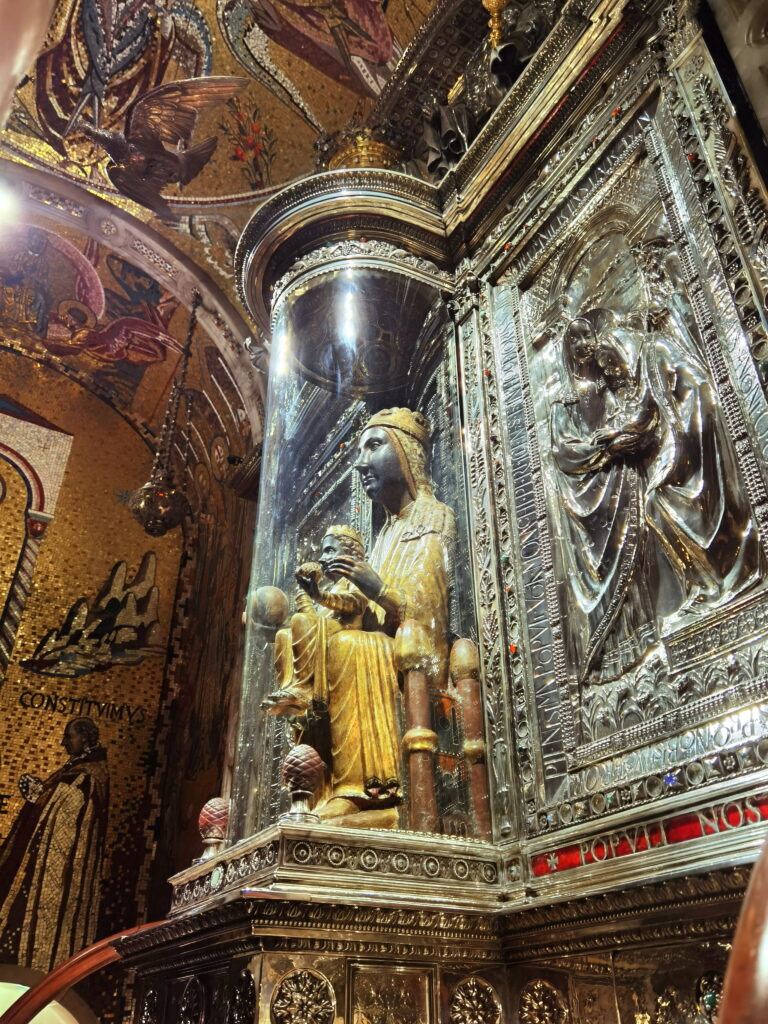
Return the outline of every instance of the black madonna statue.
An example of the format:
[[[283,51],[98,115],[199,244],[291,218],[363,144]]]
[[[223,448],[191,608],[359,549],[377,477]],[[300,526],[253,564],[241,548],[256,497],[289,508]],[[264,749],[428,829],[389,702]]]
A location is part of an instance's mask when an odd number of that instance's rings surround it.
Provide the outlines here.
[[[361,537],[346,525],[329,527],[323,542],[320,562],[302,565],[295,576],[306,597],[300,596],[295,613],[276,638],[276,664],[279,689],[265,700],[265,708],[275,714],[300,715],[312,700],[328,707],[331,737],[331,778],[314,811],[327,822],[365,827],[397,827],[397,805],[401,800],[400,746],[397,707],[398,681],[396,642],[399,627],[408,620],[417,622],[431,685],[443,686],[448,672],[449,591],[455,532],[454,513],[436,498],[428,475],[429,429],[425,416],[401,407],[375,413],[359,435],[356,466],[367,496],[386,510],[386,521],[367,560]],[[333,585],[324,588],[320,580],[323,573]]]
[[[586,625],[569,627],[574,663],[580,666],[581,680],[603,681],[617,678],[659,649],[665,618],[677,620],[721,605],[757,582],[759,566],[757,533],[738,473],[732,445],[724,427],[714,388],[702,359],[669,314],[653,330],[643,330],[622,322],[608,309],[592,309],[570,322],[563,336],[563,354],[569,385],[568,392],[551,406],[551,442],[562,511],[562,554],[568,586]]]

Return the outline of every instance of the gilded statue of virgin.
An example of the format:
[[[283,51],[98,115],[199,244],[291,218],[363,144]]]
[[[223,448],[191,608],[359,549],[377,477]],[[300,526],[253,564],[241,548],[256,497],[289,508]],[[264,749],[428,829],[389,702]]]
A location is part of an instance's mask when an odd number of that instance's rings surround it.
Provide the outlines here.
[[[455,531],[454,513],[436,498],[428,475],[430,425],[422,414],[402,407],[374,413],[360,434],[355,465],[368,498],[384,507],[386,519],[367,560],[360,539],[350,528],[336,527],[324,539],[320,566],[334,586],[322,592],[311,564],[300,568],[296,579],[318,608],[304,601],[278,636],[276,648],[279,690],[267,699],[268,710],[278,714],[297,714],[311,695],[328,706],[331,737],[331,779],[314,812],[329,823],[382,828],[397,826],[402,790],[395,635],[406,619],[418,622],[426,649],[425,663],[431,686],[443,686],[448,672],[449,582]],[[365,609],[355,604],[360,594]]]

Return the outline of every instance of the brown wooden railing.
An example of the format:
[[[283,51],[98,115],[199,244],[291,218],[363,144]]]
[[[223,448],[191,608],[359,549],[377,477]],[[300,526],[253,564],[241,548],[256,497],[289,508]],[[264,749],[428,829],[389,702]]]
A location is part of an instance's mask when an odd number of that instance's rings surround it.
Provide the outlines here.
[[[717,1024],[766,1024],[768,1020],[768,842],[754,867],[738,920],[724,981],[723,993],[717,1015]]]
[[[101,968],[120,959],[119,943],[123,938],[156,928],[165,922],[161,921],[142,925],[114,934],[87,947],[57,967],[21,996],[5,1012],[0,1019],[0,1024],[28,1024],[47,1005],[61,996],[73,986]]]

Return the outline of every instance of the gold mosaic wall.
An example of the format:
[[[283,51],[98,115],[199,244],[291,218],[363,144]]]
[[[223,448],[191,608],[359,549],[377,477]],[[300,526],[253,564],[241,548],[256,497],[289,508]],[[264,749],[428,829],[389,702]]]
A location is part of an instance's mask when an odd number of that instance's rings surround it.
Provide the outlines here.
[[[158,435],[186,333],[189,313],[165,285],[106,246],[40,217],[0,233],[0,445],[27,441],[47,473],[58,458],[67,462],[52,521],[27,538],[24,517],[28,491],[19,472],[0,458],[4,492],[0,507],[0,724],[0,960],[46,970],[94,939],[167,913],[167,878],[202,852],[196,821],[202,804],[221,792],[229,719],[241,651],[241,613],[252,532],[253,505],[238,498],[228,483],[234,464],[248,453],[261,428],[240,390],[247,368],[232,369],[202,327],[194,335],[187,381],[192,427],[186,427],[186,402],[172,455],[175,478],[183,481],[193,512],[182,528],[157,541],[147,536],[127,511],[128,496],[148,479],[153,454],[146,440]],[[81,763],[62,745],[66,723],[81,717],[93,719],[106,755],[89,753]],[[122,980],[102,975],[94,983],[99,991],[82,993],[106,1021],[120,1018]]]
[[[58,0],[47,42],[20,88],[3,140],[10,154],[45,164],[71,179],[115,195],[107,173],[108,155],[75,127],[66,129],[96,52],[105,63],[119,55],[121,71],[108,76],[102,114],[102,128],[124,130],[131,106],[143,92],[178,80],[213,75],[241,76],[247,84],[235,100],[203,113],[194,141],[218,135],[217,153],[181,194],[175,185],[166,194],[180,196],[204,218],[210,213],[201,200],[219,197],[231,208],[234,199],[249,200],[312,171],[316,137],[340,130],[352,117],[363,118],[373,106],[431,6],[424,0],[392,0],[387,4],[345,0],[335,8],[277,0],[268,4],[249,0],[188,0],[157,4],[157,15],[127,4],[90,3],[112,29],[115,41],[111,50],[83,31],[83,0]],[[129,28],[138,39],[135,46],[123,45],[119,37]],[[232,227],[225,212],[218,224],[214,216],[213,232]],[[81,117],[90,122],[93,111],[86,105]],[[147,210],[131,205],[131,210],[146,218]]]
[[[125,503],[128,494],[146,481],[152,454],[135,430],[104,402],[58,372],[6,351],[0,351],[0,393],[41,415],[74,437],[53,520],[44,534],[0,698],[0,793],[2,797],[0,835],[6,838],[25,801],[19,789],[19,778],[26,773],[45,781],[68,760],[61,741],[65,726],[73,717],[90,717],[99,728],[99,741],[106,749],[110,788],[102,869],[112,910],[136,908],[136,887],[147,838],[144,827],[147,809],[147,767],[155,762],[153,736],[160,704],[166,660],[166,643],[172,620],[182,540],[179,530],[161,539],[149,538],[131,517]],[[125,564],[128,584],[149,551],[155,553],[156,621],[142,652],[113,649],[116,658],[141,659],[136,663],[97,664],[93,669],[76,657],[70,664],[77,675],[67,675],[66,661],[40,658],[40,641],[52,630],[60,630],[73,606],[84,598],[91,608],[117,562]],[[25,494],[18,473],[2,461],[0,471],[9,488],[0,508],[0,595],[9,588],[7,566],[16,566],[23,529],[22,516]],[[117,928],[134,922],[116,919]]]

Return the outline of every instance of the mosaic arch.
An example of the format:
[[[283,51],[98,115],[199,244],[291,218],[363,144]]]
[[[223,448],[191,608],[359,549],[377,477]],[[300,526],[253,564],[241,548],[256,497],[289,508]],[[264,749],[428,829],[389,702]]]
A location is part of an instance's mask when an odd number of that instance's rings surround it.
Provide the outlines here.
[[[203,302],[197,321],[218,349],[231,375],[238,380],[249,422],[260,425],[264,391],[263,375],[255,372],[243,345],[252,332],[238,309],[197,263],[159,233],[113,205],[86,193],[76,186],[59,180],[52,174],[0,160],[0,171],[4,184],[12,189],[18,208],[16,219],[0,227],[0,250],[6,237],[6,249],[20,229],[14,226],[33,219],[37,221],[42,232],[28,254],[28,263],[34,263],[35,245],[48,248],[55,262],[73,264],[72,274],[93,306],[89,312],[68,310],[69,318],[84,319],[83,326],[91,327],[90,319],[103,316],[106,293],[115,290],[114,273],[119,261],[134,267],[171,299],[188,309],[194,289],[201,291]],[[102,254],[102,267],[92,263],[96,252]],[[176,339],[176,350],[184,336],[182,331]]]
[[[235,463],[258,450],[261,438],[261,380],[242,344],[249,331],[237,309],[189,257],[130,215],[38,169],[4,168],[19,201],[17,219],[0,227],[0,472],[0,550],[17,568],[12,578],[0,577],[3,760],[0,766],[0,890],[9,895],[0,908],[0,960],[45,971],[84,944],[140,918],[149,902],[148,857],[174,865],[185,836],[182,808],[202,805],[222,762],[233,679],[238,667],[242,602],[241,558],[251,539],[251,505],[238,498],[229,481]],[[191,416],[182,424],[172,451],[173,471],[184,486],[194,512],[182,530],[155,541],[147,537],[127,512],[127,497],[147,479],[163,414],[185,341],[192,290],[201,291],[204,303],[192,346],[187,382]],[[98,734],[88,772],[91,795],[67,833],[77,837],[55,863],[40,863],[19,836],[44,822],[36,810],[64,797],[73,783],[61,739],[73,719],[90,719]],[[61,876],[83,882],[79,900],[85,931],[60,929],[53,919],[59,903],[44,888]],[[181,802],[166,802],[159,847],[155,835],[163,786],[186,793]],[[110,1007],[114,993],[95,994],[92,1005]],[[51,913],[30,916],[21,906],[52,907]]]
[[[52,520],[72,440],[71,436],[24,408],[0,396],[0,458],[19,475],[27,492],[23,516],[24,524],[14,568],[4,592],[0,591],[0,683],[9,662],[19,624],[31,585],[41,540],[48,523]],[[9,563],[14,561],[12,551]]]

